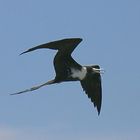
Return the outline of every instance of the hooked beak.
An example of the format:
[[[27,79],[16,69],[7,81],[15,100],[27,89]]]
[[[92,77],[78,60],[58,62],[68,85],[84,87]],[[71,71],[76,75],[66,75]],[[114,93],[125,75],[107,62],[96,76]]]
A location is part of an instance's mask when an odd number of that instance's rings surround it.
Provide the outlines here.
[[[105,72],[105,70],[101,68],[100,69],[94,68],[92,68],[95,73],[104,74]]]

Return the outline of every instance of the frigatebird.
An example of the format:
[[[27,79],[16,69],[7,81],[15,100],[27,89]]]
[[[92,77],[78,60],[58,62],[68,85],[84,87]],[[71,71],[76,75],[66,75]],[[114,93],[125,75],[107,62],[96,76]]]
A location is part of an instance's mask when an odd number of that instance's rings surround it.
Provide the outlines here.
[[[43,84],[24,90],[23,91],[12,94],[13,95],[31,91],[36,90],[44,86],[62,82],[71,81],[80,81],[82,87],[85,92],[91,100],[91,101],[97,109],[98,113],[98,115],[100,114],[102,99],[102,95],[101,78],[101,74],[103,70],[104,69],[100,69],[99,65],[83,66],[78,63],[73,59],[71,55],[74,50],[77,46],[82,40],[81,38],[68,38],[66,39],[65,39],[54,41],[40,45],[37,46],[29,49],[20,54],[20,55],[39,49],[51,49],[56,50],[58,51],[55,56],[53,62],[56,74],[55,78]]]

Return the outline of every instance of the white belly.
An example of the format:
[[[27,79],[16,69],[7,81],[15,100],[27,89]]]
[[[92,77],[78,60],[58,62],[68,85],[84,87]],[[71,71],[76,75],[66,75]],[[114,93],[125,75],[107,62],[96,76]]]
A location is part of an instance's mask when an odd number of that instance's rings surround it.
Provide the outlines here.
[[[87,71],[86,67],[82,67],[82,68],[83,69],[79,70],[72,68],[71,71],[72,74],[71,75],[72,78],[78,78],[79,80],[83,80],[85,77],[87,73]]]

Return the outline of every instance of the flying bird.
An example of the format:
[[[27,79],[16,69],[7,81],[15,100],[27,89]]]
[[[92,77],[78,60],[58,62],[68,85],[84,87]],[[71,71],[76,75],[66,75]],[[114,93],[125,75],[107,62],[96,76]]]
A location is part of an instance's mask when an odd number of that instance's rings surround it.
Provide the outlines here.
[[[54,79],[40,85],[24,90],[23,91],[11,94],[12,95],[20,94],[23,93],[31,91],[36,90],[44,86],[53,84],[58,83],[69,81],[80,81],[81,85],[83,89],[87,95],[91,100],[91,101],[97,109],[98,113],[98,115],[100,114],[102,99],[102,93],[101,78],[101,74],[104,70],[99,67],[99,65],[82,66],[73,59],[71,55],[74,50],[82,40],[81,38],[67,38],[69,39],[65,39],[54,41],[44,44],[31,48],[24,52],[20,54],[20,55],[39,49],[50,49],[57,50],[57,52],[54,58],[53,62],[55,70],[56,75]]]

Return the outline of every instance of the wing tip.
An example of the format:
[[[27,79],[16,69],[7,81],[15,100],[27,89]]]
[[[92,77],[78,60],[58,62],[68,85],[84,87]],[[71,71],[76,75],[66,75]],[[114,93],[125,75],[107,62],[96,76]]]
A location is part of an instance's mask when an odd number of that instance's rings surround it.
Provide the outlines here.
[[[77,37],[77,38],[65,38],[65,39],[62,39],[62,40],[74,40],[74,41],[77,41],[80,42],[84,39],[80,38]],[[61,40],[60,41],[61,41]]]
[[[98,114],[99,117],[101,110],[101,105],[97,105],[95,102],[91,101],[94,105],[94,106],[97,110]]]
[[[101,111],[101,110],[102,109],[97,107],[98,115],[99,116]]]
[[[31,48],[26,51],[23,52],[18,55],[23,55],[24,54],[35,50],[36,48],[37,50],[38,45],[37,47]]]
[[[45,48],[44,45],[46,44],[43,44],[29,49],[28,50],[21,53],[18,55],[22,55],[31,51],[33,51],[37,49]],[[78,44],[84,39],[81,38],[69,38],[60,40],[57,41],[69,40],[73,40],[77,42],[78,42]],[[51,43],[56,42],[54,41],[52,42],[48,42]]]
[[[28,52],[29,51],[25,51],[21,53],[18,55],[22,55]]]
[[[79,41],[80,42],[84,39],[81,38],[77,38]]]

